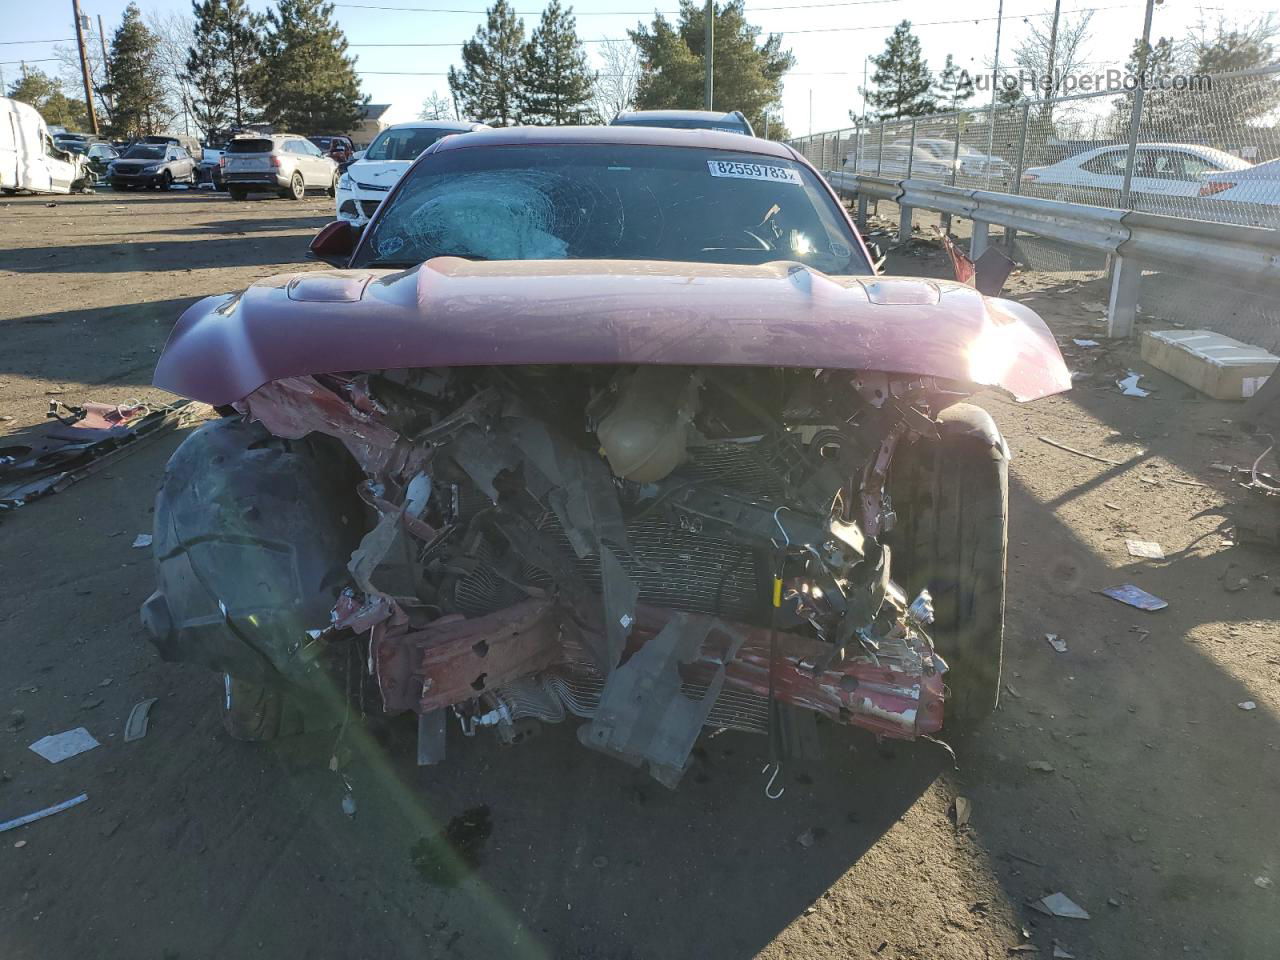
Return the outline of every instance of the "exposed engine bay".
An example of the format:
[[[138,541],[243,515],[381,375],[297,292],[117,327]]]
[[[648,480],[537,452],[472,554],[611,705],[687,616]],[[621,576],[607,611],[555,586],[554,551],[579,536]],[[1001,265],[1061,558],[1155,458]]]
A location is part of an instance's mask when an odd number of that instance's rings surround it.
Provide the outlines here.
[[[581,718],[580,742],[647,769],[668,787],[676,785],[704,726],[771,733],[817,714],[894,739],[930,735],[942,727],[945,665],[928,636],[930,596],[907,597],[892,578],[887,535],[896,520],[885,481],[896,446],[936,435],[935,413],[969,393],[962,384],[881,374],[768,368],[547,366],[420,369],[298,378],[267,383],[236,407],[278,437],[300,438],[317,431],[340,440],[365,474],[359,490],[370,524],[348,564],[349,578],[327,624],[317,624],[309,646],[357,643],[387,711],[419,714],[419,762],[441,758],[445,717],[455,713],[466,733],[490,726],[506,743],[520,740],[531,723]]]

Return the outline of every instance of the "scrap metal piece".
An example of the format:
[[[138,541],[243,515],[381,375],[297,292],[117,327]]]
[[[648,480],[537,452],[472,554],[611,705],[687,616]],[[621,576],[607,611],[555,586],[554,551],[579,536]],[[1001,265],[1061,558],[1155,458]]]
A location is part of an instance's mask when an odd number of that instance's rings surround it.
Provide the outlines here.
[[[639,593],[638,588],[609,546],[602,545],[600,553],[601,580],[607,650],[605,672],[606,678],[620,661],[627,641],[635,622],[635,611]]]
[[[419,715],[418,720],[417,745],[417,766],[432,766],[444,761],[446,753],[446,730],[447,708],[441,707]]]
[[[124,742],[132,742],[142,739],[148,733],[149,719],[149,712],[158,699],[153,697],[144,700],[134,705],[126,721],[124,731]]]
[[[82,726],[60,733],[44,737],[28,745],[30,749],[51,763],[58,763],[99,746],[99,742]]]
[[[673,790],[682,776],[698,736],[724,685],[726,663],[733,659],[744,639],[711,619],[677,614],[606,681],[594,720],[579,728],[578,736],[581,743],[636,765],[647,764],[651,776]],[[703,697],[695,701],[683,694],[679,664],[696,662],[702,653],[703,643],[714,626],[719,633],[730,633],[730,642],[714,671]]]
[[[83,793],[70,799],[46,808],[0,823],[0,833],[23,826],[63,811],[88,800],[88,795]]]

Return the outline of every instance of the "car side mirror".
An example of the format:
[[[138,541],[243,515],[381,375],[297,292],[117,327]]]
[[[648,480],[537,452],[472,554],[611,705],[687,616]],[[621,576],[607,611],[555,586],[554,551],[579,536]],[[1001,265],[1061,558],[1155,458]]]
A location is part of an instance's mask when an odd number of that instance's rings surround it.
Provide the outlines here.
[[[365,150],[360,150],[352,153],[352,160],[354,161],[361,160],[365,154]]]
[[[346,267],[363,231],[356,228],[348,221],[338,220],[330,223],[323,227],[310,244],[309,249],[312,256],[332,266],[340,268]]]

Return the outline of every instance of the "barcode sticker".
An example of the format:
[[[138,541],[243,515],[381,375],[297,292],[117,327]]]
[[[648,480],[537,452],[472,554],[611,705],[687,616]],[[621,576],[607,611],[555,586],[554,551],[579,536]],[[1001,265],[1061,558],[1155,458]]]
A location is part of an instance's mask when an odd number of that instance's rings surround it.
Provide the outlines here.
[[[798,171],[792,168],[738,161],[708,160],[707,162],[710,173],[713,177],[744,179],[803,185]]]

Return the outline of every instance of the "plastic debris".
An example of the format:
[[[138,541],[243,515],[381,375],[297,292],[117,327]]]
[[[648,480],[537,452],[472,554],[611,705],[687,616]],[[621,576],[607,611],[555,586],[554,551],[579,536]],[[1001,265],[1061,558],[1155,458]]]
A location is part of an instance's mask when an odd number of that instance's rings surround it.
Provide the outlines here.
[[[1133,607],[1147,611],[1156,611],[1168,607],[1167,601],[1153,595],[1131,583],[1114,587],[1106,588],[1101,591],[1103,594]]]
[[[1075,960],[1075,956],[1070,952],[1055,938],[1052,943],[1052,957],[1056,960]]]
[[[1067,642],[1055,634],[1045,633],[1045,639],[1056,652],[1064,654],[1068,652]]]
[[[972,802],[967,798],[962,796],[958,796],[955,801],[955,820],[957,828],[966,826],[969,822],[972,811]]]
[[[353,793],[348,792],[343,795],[341,803],[342,812],[349,817],[354,817],[357,809],[356,802]]]
[[[1055,768],[1048,761],[1042,760],[1034,760],[1028,762],[1026,765],[1029,770],[1041,772],[1054,772]]]
[[[1032,908],[1051,916],[1075,919],[1090,920],[1090,914],[1063,893],[1059,892],[1044,897],[1030,904]]]
[[[1099,345],[1098,341],[1090,339],[1073,338],[1073,343],[1077,346],[1084,348],[1092,348]]]
[[[1251,711],[1257,709],[1257,704],[1251,700],[1247,700],[1236,704],[1239,708],[1245,711]]]
[[[125,723],[124,738],[125,742],[132,742],[143,738],[148,731],[149,719],[149,713],[152,707],[156,703],[158,698],[148,698],[136,704],[132,709]]]
[[[806,830],[796,838],[796,842],[802,847],[807,849],[813,846],[816,841],[815,831],[811,828]]]
[[[83,727],[78,727],[62,733],[46,736],[29,745],[30,749],[53,764],[96,748],[101,744]]]
[[[1165,559],[1165,554],[1159,542],[1127,539],[1126,543],[1127,551],[1131,556],[1152,559]]]
[[[1272,887],[1273,883],[1270,877],[1264,876],[1259,876],[1253,879],[1254,885],[1262,889],[1268,889]]]
[[[1010,683],[1005,683],[1005,690],[1010,696],[1016,699],[1022,699],[1022,694]]]
[[[46,808],[0,823],[0,833],[23,826],[61,812],[88,800],[87,794],[81,794],[70,799]],[[14,846],[23,845],[21,841]]]
[[[1138,397],[1142,398],[1150,396],[1150,391],[1144,389],[1138,386],[1142,374],[1132,371],[1128,371],[1125,377],[1116,381],[1116,384],[1125,396]]]
[[[138,534],[132,544],[132,548],[142,548],[151,547],[153,538],[151,534]]]

